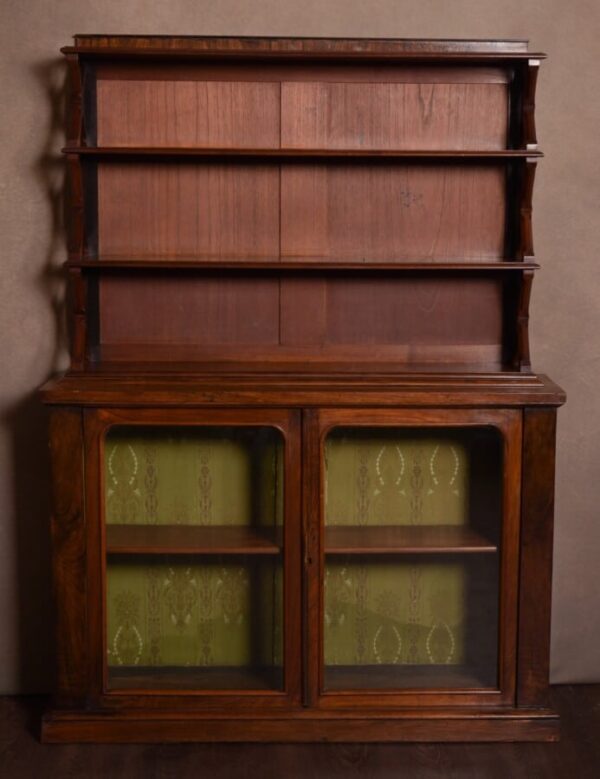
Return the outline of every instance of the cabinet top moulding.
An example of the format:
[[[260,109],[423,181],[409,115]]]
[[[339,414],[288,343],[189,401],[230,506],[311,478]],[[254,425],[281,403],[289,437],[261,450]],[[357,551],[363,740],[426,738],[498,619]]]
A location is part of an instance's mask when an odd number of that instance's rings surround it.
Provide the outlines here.
[[[191,57],[266,58],[275,57],[294,58],[355,59],[414,60],[423,61],[439,59],[462,61],[474,61],[536,59],[545,59],[545,54],[528,52],[527,40],[444,40],[379,39],[359,38],[352,39],[318,38],[215,37],[182,36],[178,37],[154,36],[78,35],[74,35],[74,45],[61,48],[62,53],[98,56],[114,56]]]
[[[251,375],[247,373],[217,374],[196,370],[190,365],[188,374],[136,373],[134,365],[122,364],[120,373],[111,372],[110,368],[99,366],[84,374],[71,373],[53,378],[42,387],[42,397],[45,403],[86,406],[123,407],[199,407],[215,405],[216,398],[222,407],[260,404],[263,408],[331,406],[346,407],[361,405],[369,407],[465,407],[558,406],[565,402],[565,392],[545,376],[504,372],[469,375],[450,371],[443,373],[387,374],[350,376],[328,370],[326,374]]]

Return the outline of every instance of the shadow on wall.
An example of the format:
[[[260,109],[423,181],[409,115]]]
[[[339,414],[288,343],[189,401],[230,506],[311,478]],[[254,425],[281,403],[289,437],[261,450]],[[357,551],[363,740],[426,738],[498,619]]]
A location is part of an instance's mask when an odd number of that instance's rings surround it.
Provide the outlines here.
[[[7,423],[13,440],[14,484],[14,504],[16,550],[17,600],[14,607],[18,646],[18,678],[15,686],[24,693],[47,692],[53,687],[53,636],[50,534],[50,463],[47,434],[49,410],[41,403],[36,387],[9,412]],[[35,164],[33,173],[46,195],[50,210],[51,234],[40,275],[35,279],[53,313],[55,337],[53,351],[47,360],[52,374],[64,361],[68,340],[65,322],[65,290],[64,275],[60,267],[65,258],[65,166],[56,149],[64,144],[66,93],[66,68],[63,59],[54,58],[34,64],[33,75],[45,93],[50,117],[42,151]]]

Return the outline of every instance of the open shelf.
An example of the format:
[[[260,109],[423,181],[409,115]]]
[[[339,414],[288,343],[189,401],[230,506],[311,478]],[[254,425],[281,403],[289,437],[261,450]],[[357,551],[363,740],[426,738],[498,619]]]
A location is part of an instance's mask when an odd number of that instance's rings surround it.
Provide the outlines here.
[[[486,688],[495,689],[491,679],[485,679],[485,674],[463,665],[386,665],[363,665],[341,666],[329,665],[325,666],[325,688],[327,692],[349,692],[372,689],[384,691],[433,688],[438,689],[479,689]]]
[[[470,553],[497,553],[498,546],[470,527],[460,526],[396,526],[332,526],[325,528],[325,554],[330,555],[355,555],[375,554],[379,555],[455,553],[459,554]]]
[[[127,666],[117,667],[111,666],[109,670],[109,688],[111,692],[135,690],[143,691],[170,690],[176,691],[211,690],[257,690],[261,691],[280,690],[284,684],[282,670],[277,668],[264,668],[225,666],[208,667],[204,666],[193,667],[159,666]]]
[[[305,149],[275,148],[261,149],[181,147],[170,147],[74,146],[67,146],[62,149],[63,154],[97,157],[189,157],[224,160],[228,158],[235,159],[256,159],[260,161],[269,158],[277,160],[291,160],[339,158],[349,159],[417,159],[421,161],[432,160],[497,160],[542,157],[543,153],[538,150],[508,149],[500,150],[444,150],[332,149]]]
[[[349,63],[364,61],[371,62],[400,63],[413,62],[484,63],[538,60],[546,58],[545,53],[527,51],[527,41],[519,40],[488,41],[440,40],[420,41],[418,45],[411,41],[396,38],[378,39],[361,38],[348,40],[319,38],[257,38],[195,37],[75,35],[75,44],[60,48],[63,55],[77,54],[100,59],[123,57],[139,59],[184,59],[201,60],[215,58],[239,61],[260,59],[277,61],[282,58],[292,61],[305,59]]]
[[[110,270],[188,270],[213,272],[230,271],[301,272],[315,272],[332,271],[338,273],[380,271],[407,272],[443,272],[447,271],[480,272],[494,272],[536,270],[540,267],[537,262],[508,260],[460,262],[451,261],[391,262],[371,261],[367,259],[359,262],[353,261],[335,262],[323,260],[253,260],[232,260],[185,258],[172,258],[152,259],[138,258],[114,259],[101,257],[94,259],[71,259],[64,265],[69,268],[79,268],[100,272]]]
[[[282,549],[283,533],[282,528],[264,528],[241,526],[146,525],[106,524],[106,550],[108,555],[146,555],[150,554],[187,555],[193,554],[208,555],[279,555]]]

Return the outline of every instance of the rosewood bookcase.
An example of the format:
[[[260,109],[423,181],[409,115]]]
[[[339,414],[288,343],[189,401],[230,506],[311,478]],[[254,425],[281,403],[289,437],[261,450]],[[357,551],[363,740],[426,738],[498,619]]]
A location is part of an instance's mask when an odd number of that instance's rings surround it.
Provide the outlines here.
[[[56,610],[56,696],[41,729],[45,741],[377,741],[552,740],[558,738],[558,717],[547,707],[556,408],[565,401],[562,390],[530,368],[527,309],[535,270],[531,218],[534,170],[540,157],[534,123],[535,85],[542,54],[531,54],[524,41],[461,41],[79,36],[64,50],[71,77],[66,157],[69,174],[68,274],[70,281],[71,367],[42,389],[49,406],[54,493],[52,524]]]

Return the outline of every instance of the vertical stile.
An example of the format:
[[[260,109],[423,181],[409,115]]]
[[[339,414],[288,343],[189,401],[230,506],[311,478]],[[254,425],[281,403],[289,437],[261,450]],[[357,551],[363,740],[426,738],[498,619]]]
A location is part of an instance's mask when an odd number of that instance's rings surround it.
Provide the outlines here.
[[[79,261],[83,259],[85,247],[84,189],[81,159],[77,154],[67,154],[68,181],[70,205],[69,212],[70,216],[67,227],[68,261]],[[87,281],[81,270],[71,268],[68,275],[71,304],[71,362],[73,370],[81,370],[84,366],[87,347],[86,305],[87,289]],[[83,109],[81,64],[78,55],[67,55],[67,63],[69,76],[70,94],[67,124],[67,143],[81,146],[83,134]]]

